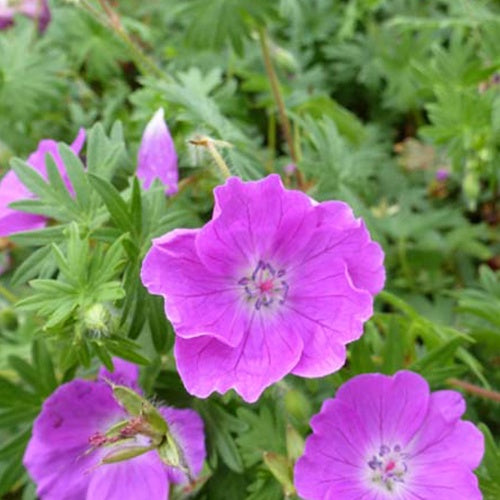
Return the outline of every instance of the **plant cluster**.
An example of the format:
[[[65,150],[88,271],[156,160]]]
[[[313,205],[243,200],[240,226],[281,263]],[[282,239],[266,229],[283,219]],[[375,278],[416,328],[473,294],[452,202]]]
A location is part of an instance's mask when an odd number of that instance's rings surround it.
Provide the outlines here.
[[[149,498],[278,500],[284,498],[354,498],[369,494],[403,494],[410,478],[425,478],[410,492],[423,498],[500,499],[500,271],[500,6],[493,0],[278,0],[151,0],[139,3],[135,0],[0,0],[0,379],[0,497],[28,500],[60,495],[58,476],[74,487],[74,498],[112,498],[112,487],[122,496],[146,494],[137,483],[121,484],[132,462],[151,480]],[[359,489],[351,470],[339,468],[345,489],[324,489],[341,463],[352,459],[363,454],[372,490]],[[64,419],[81,430],[73,451],[48,445],[45,436],[66,442]],[[441,496],[425,482],[437,475],[454,489],[448,498]],[[359,418],[376,408],[378,427]],[[87,408],[88,422],[75,421],[75,408]],[[104,404],[83,403],[86,394],[96,394]],[[42,457],[61,467],[54,476]],[[80,457],[82,463],[74,469],[67,463]],[[425,460],[442,465],[429,471]]]

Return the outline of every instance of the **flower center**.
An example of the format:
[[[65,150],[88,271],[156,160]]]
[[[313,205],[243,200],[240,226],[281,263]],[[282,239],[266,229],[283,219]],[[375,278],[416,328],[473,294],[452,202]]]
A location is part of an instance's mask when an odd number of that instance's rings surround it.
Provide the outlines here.
[[[275,303],[279,304],[283,304],[287,295],[289,286],[284,279],[285,274],[285,270],[277,270],[270,264],[260,260],[251,275],[241,279],[237,282],[242,286],[248,301],[253,303],[255,309],[259,310],[263,307],[268,307]]]
[[[381,486],[385,489],[390,492],[394,491],[395,485],[399,483],[404,483],[404,477],[408,470],[406,462],[408,455],[402,452],[400,445],[396,444],[392,449],[388,446],[384,445],[380,446],[378,453],[374,455],[367,463],[370,469],[370,477],[373,482]]]

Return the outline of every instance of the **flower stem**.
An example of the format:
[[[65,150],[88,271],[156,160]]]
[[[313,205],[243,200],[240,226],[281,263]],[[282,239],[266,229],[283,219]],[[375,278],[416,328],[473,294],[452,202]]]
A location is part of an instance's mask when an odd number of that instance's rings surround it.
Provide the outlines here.
[[[446,381],[448,385],[457,387],[480,397],[498,402],[500,402],[500,392],[482,388],[471,383],[454,378],[450,378]]]
[[[269,48],[269,43],[267,33],[265,28],[261,26],[258,29],[259,39],[265,67],[266,72],[271,86],[271,90],[278,110],[279,119],[286,141],[288,145],[291,157],[294,163],[298,163],[298,158],[293,138],[292,129],[286,110],[285,105],[277,75],[273,65]],[[305,181],[301,172],[296,168],[295,173],[298,186],[302,189],[305,187]]]
[[[206,136],[201,136],[203,137],[198,137],[189,141],[193,145],[205,147],[208,151],[212,157],[220,171],[224,179],[228,179],[232,175],[228,166],[224,160],[222,156],[217,149],[215,145],[215,141],[211,138]]]
[[[19,300],[18,299],[15,295],[2,285],[0,283],[0,295],[4,297],[7,301],[13,304],[17,302]]]

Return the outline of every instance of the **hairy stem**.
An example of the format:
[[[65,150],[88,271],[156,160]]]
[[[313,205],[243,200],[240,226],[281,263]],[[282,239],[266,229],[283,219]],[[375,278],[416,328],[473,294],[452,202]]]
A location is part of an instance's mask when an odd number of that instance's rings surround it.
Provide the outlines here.
[[[500,392],[482,388],[471,383],[454,378],[450,378],[446,381],[448,385],[460,388],[470,393],[486,399],[492,400],[500,403]]]
[[[0,283],[0,295],[4,297],[8,302],[13,304],[17,302],[19,300],[18,299],[15,295],[2,285]]]
[[[290,153],[290,155],[294,163],[298,162],[297,154],[293,138],[292,129],[286,110],[285,105],[277,75],[273,65],[269,48],[269,43],[267,33],[264,27],[259,27],[258,31],[261,48],[266,72],[271,86],[271,90],[278,110],[279,119]],[[303,176],[298,167],[295,171],[296,178],[299,188],[304,189],[305,183]]]
[[[201,146],[206,148],[212,157],[221,173],[224,179],[228,178],[232,175],[230,171],[228,166],[224,160],[222,156],[217,149],[215,145],[214,140],[209,137],[202,136],[198,138],[190,140],[189,142],[197,146]]]

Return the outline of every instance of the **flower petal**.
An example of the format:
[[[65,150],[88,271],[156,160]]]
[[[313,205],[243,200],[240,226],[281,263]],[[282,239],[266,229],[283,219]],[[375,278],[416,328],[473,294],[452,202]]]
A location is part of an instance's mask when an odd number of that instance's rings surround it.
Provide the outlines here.
[[[215,391],[223,393],[233,388],[248,402],[255,402],[268,386],[284,377],[296,365],[302,350],[302,342],[294,327],[283,318],[278,316],[272,321],[266,321],[259,313],[254,315],[241,343],[234,348],[223,344],[216,340],[204,337],[186,340],[177,337],[174,352],[179,372],[188,392],[202,398],[206,397]]]
[[[484,438],[482,434],[474,425],[469,422],[459,420],[465,409],[465,402],[461,394],[455,391],[439,391],[431,394],[429,410],[420,430],[411,443],[412,462],[422,465],[427,464],[438,464],[442,462],[453,463],[458,458],[460,464],[466,463],[472,470],[478,466],[484,453]]]
[[[145,454],[123,462],[99,466],[92,474],[86,498],[88,500],[104,499],[109,500],[139,499],[156,500],[164,500],[169,498],[169,487],[166,469],[160,460],[156,451],[151,451]]]
[[[376,449],[383,444],[391,446],[397,444],[403,447],[410,441],[422,424],[427,414],[430,394],[429,387],[424,378],[414,373],[407,371],[401,371],[392,377],[379,374],[368,374],[355,377],[339,388],[336,398],[354,409],[363,419],[367,433],[373,441],[373,445]]]
[[[315,228],[316,216],[312,208],[311,200],[302,192],[284,189],[280,177],[276,175],[271,175],[259,181],[245,183],[235,177],[229,178],[225,185],[216,188],[214,192],[216,203],[214,210],[214,219],[201,229],[196,242],[198,253],[203,263],[215,273],[225,275],[229,274],[241,279],[249,269],[253,269],[259,260],[270,262],[275,268],[284,268],[290,263],[294,254],[308,242]]]
[[[165,313],[174,326],[177,335],[183,338],[190,338],[206,335],[215,338],[228,345],[237,345],[243,337],[249,318],[248,309],[241,302],[240,286],[228,278],[215,275],[206,269],[196,253],[195,240],[198,230],[175,230],[154,241],[153,246],[146,256],[142,266],[141,277],[142,281],[150,293],[158,294],[165,297]]]
[[[300,325],[299,331],[304,343],[304,351],[300,361],[292,372],[297,375],[309,377],[323,376],[339,369],[345,362],[345,344],[360,337],[363,332],[363,323],[372,316],[372,296],[366,291],[355,288],[349,276],[345,262],[322,253],[308,260],[306,264],[295,272],[290,281],[290,288],[285,307]]]
[[[14,171],[10,171],[0,180],[0,236],[5,237],[16,232],[41,228],[45,225],[46,218],[42,216],[38,215],[21,212],[10,208],[9,205],[16,201],[32,198],[33,194],[20,181]]]
[[[170,431],[183,451],[186,461],[192,476],[197,477],[201,472],[206,455],[204,431],[204,426],[203,421],[196,411],[189,409],[178,409],[167,407],[161,407],[160,411],[168,423]],[[183,483],[187,481],[185,474],[178,469],[167,467],[169,481],[173,483]]]
[[[110,381],[118,385],[122,385],[127,386],[133,389],[137,392],[141,392],[138,385],[139,371],[139,367],[133,363],[114,357],[113,359],[114,371],[110,372],[103,366],[100,368],[98,376],[102,379]]]
[[[479,489],[477,478],[473,472],[466,467],[452,463],[440,462],[433,467],[427,467],[414,470],[408,483],[407,493],[413,498],[449,500],[482,500],[483,497]]]
[[[110,388],[104,384],[76,379],[59,387],[43,404],[41,413],[34,422],[32,438],[25,453],[23,462],[31,476],[37,484],[39,495],[45,498],[62,499],[84,498],[79,496],[88,482],[87,472],[96,461],[95,455],[86,455],[89,445],[88,439],[96,432],[102,431],[115,422],[123,415],[123,411],[113,398]]]
[[[373,295],[379,292],[383,287],[385,280],[385,271],[383,266],[384,254],[379,244],[372,241],[364,223],[361,219],[355,219],[350,207],[342,202],[333,201],[320,203],[314,207],[318,220],[317,229],[307,247],[303,252],[302,259],[297,259],[297,264],[300,268],[317,255],[327,254],[345,261],[354,284],[358,288],[369,291]]]

